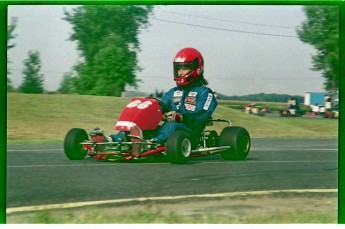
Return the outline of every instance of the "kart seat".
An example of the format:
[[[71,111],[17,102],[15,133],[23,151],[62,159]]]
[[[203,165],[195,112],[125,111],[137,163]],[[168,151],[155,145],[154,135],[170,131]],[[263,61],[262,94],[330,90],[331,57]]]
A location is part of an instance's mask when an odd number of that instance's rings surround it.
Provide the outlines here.
[[[192,141],[192,149],[195,149],[200,141],[200,139],[201,135],[204,130],[206,126],[212,126],[213,124],[213,123],[210,119],[209,121],[202,123],[196,127],[192,129],[191,133]]]

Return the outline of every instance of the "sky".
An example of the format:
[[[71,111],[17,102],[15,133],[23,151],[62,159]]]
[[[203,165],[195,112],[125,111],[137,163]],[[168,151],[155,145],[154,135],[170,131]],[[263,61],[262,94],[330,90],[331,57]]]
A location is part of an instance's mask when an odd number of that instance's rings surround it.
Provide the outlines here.
[[[324,92],[323,85],[324,81],[320,72],[312,71],[312,56],[316,51],[313,47],[300,41],[296,33],[296,29],[306,18],[303,11],[303,6],[285,5],[277,6],[261,5],[228,5],[224,6],[210,5],[156,5],[146,28],[141,28],[139,36],[141,50],[138,54],[139,67],[144,69],[136,75],[142,82],[138,83],[138,88],[126,88],[130,91],[135,90],[143,92],[152,93],[156,90],[165,91],[174,86],[172,61],[174,57],[179,50],[186,47],[194,47],[202,53],[205,61],[205,77],[209,82],[209,87],[221,94],[237,96],[260,93],[271,93],[297,95],[303,96],[306,92]],[[53,5],[13,5],[8,7],[8,18],[17,17],[18,21],[15,31],[17,37],[12,41],[17,45],[7,53],[11,62],[8,66],[12,73],[10,77],[14,86],[18,87],[23,81],[23,62],[28,56],[29,50],[37,50],[40,54],[42,66],[41,73],[45,76],[44,86],[47,91],[56,91],[59,87],[64,73],[70,72],[80,59],[75,42],[68,40],[73,31],[71,24],[63,19],[65,10],[70,11],[73,6]]]

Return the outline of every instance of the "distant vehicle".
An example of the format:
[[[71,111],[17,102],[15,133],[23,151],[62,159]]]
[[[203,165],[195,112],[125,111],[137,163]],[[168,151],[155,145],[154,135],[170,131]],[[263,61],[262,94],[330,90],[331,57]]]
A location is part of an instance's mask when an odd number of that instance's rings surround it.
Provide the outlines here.
[[[281,117],[300,117],[301,115],[300,113],[296,112],[296,109],[288,109],[286,110],[281,110],[280,113]]]
[[[280,111],[280,115],[283,117],[297,117],[301,116],[300,109],[299,105],[298,100],[293,97],[288,100],[287,108],[286,110],[282,110]]]
[[[339,115],[339,110],[337,106],[329,110],[327,110],[325,111],[324,116],[326,118],[338,119]]]
[[[257,107],[255,103],[250,103],[252,104],[247,104],[247,105],[243,107],[243,111],[248,114],[252,114],[260,116],[264,116],[265,114],[270,112],[270,107],[268,105],[264,107],[261,108],[261,110],[258,106]]]

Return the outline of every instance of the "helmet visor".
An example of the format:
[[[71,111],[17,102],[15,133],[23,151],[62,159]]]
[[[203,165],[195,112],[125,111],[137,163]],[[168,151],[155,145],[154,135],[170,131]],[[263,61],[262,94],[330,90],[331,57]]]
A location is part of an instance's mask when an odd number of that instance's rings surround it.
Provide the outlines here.
[[[180,78],[185,76],[189,74],[194,68],[194,67],[193,63],[182,63],[174,62],[174,75],[176,78]]]

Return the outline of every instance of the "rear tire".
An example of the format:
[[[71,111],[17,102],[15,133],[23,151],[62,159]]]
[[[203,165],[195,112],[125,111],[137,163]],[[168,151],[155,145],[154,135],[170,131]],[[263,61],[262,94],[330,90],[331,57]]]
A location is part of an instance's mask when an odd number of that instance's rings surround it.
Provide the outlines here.
[[[86,156],[87,152],[80,143],[90,139],[89,138],[87,133],[84,129],[76,128],[72,128],[66,135],[64,141],[64,151],[66,156],[71,160],[80,160],[84,158]]]
[[[219,142],[219,146],[228,146],[232,147],[230,149],[223,152],[221,154],[224,160],[242,160],[246,158],[250,150],[250,144],[251,142],[250,137],[248,132],[245,128],[236,126],[231,126],[229,127],[225,127],[221,133],[220,135]]]
[[[190,135],[185,131],[181,130],[176,130],[168,139],[166,145],[166,150],[167,156],[170,162],[174,164],[183,164],[187,163],[187,162],[192,150],[192,143]]]

